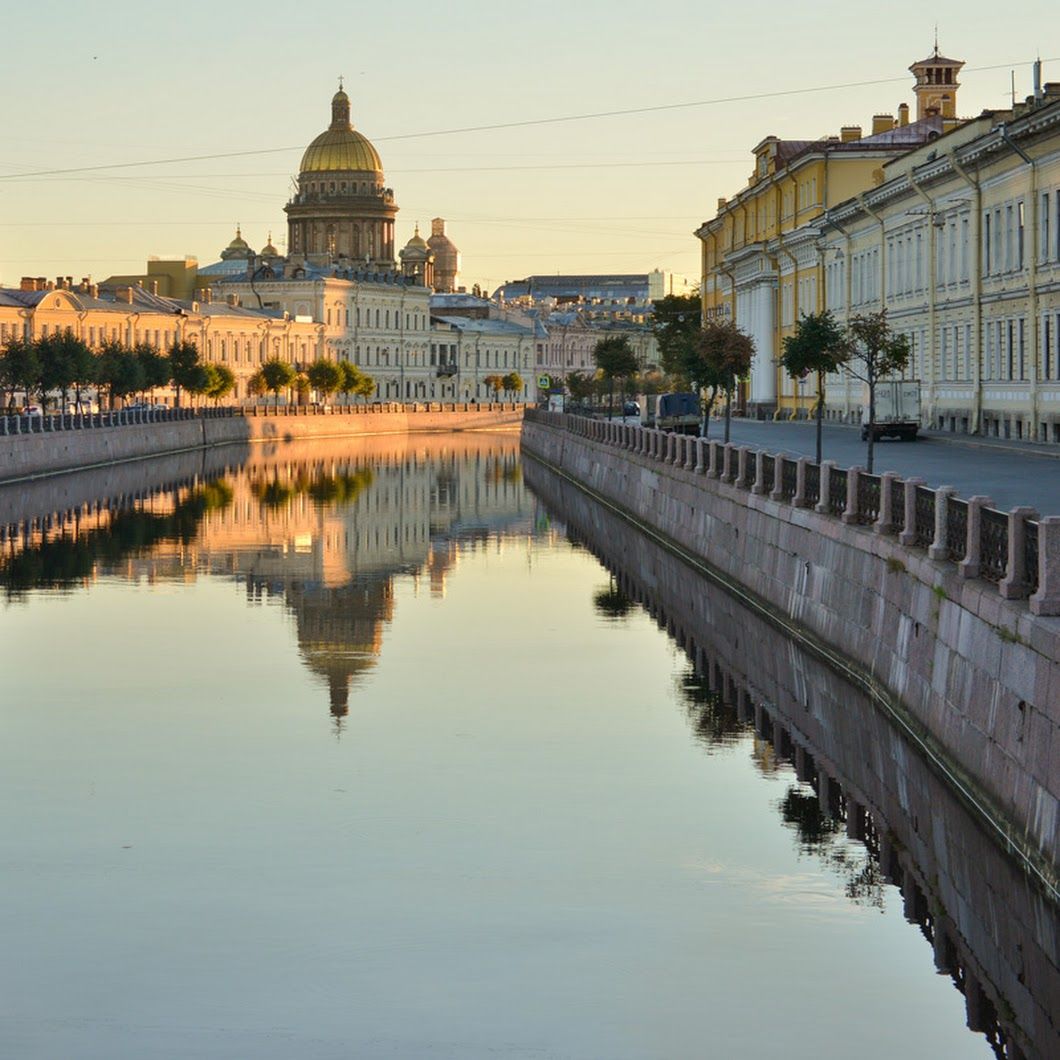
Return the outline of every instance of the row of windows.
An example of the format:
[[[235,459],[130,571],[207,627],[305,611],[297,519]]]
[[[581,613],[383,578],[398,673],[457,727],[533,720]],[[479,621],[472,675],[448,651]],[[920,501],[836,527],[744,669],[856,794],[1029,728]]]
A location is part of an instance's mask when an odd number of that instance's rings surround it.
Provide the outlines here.
[[[366,308],[363,313],[363,324],[367,327],[371,327],[374,313],[374,327],[390,329],[392,318],[395,328],[401,319],[400,310],[394,310],[392,315],[389,309],[385,310]],[[337,306],[326,308],[326,324],[350,326],[350,306]],[[426,314],[405,312],[404,317],[404,330],[425,330],[427,326]],[[362,311],[360,307],[355,307],[354,314],[355,326],[362,326]]]

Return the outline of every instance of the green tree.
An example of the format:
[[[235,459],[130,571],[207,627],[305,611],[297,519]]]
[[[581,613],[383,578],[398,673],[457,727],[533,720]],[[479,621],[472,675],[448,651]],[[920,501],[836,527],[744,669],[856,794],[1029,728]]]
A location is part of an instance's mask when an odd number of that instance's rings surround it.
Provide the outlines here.
[[[46,402],[46,396],[49,391],[58,390],[62,392],[62,409],[66,408],[69,390],[80,383],[79,374],[87,371],[92,374],[88,362],[91,357],[91,351],[69,328],[61,332],[38,339],[36,343],[39,368],[37,386],[40,392],[42,409]]]
[[[517,395],[523,388],[524,383],[522,378],[518,373],[513,371],[504,375],[502,381],[504,390],[511,395]]]
[[[278,395],[280,390],[292,386],[296,379],[297,374],[292,365],[277,358],[273,358],[265,362],[260,371],[266,391],[274,393],[275,399],[274,403],[278,405]]]
[[[698,293],[689,295],[669,295],[654,303],[651,318],[651,327],[658,343],[661,364],[665,371],[671,375],[682,376],[685,367],[693,355],[701,328],[701,318],[702,314],[700,297]]]
[[[486,387],[493,392],[493,399],[495,400],[499,398],[500,393],[504,387],[503,378],[500,374],[491,374],[484,377],[483,382]]]
[[[711,395],[705,407],[707,418],[704,434],[709,423],[709,410],[719,393],[725,395],[725,426],[724,439],[727,444],[730,438],[732,397],[740,380],[749,373],[755,349],[753,340],[732,321],[708,320],[700,331],[693,355],[686,363],[687,378],[700,390],[707,389]]]
[[[817,399],[815,407],[816,433],[816,463],[820,464],[822,460],[823,413],[825,401],[825,376],[838,370],[850,357],[848,338],[829,311],[802,316],[797,323],[794,334],[783,339],[780,363],[792,379],[801,379],[810,373],[816,375],[817,387]]]
[[[124,399],[142,390],[144,381],[143,370],[139,361],[134,353],[117,340],[108,340],[102,346],[96,362],[96,374],[97,384],[107,389],[109,406],[113,408],[115,399]]]
[[[610,420],[613,413],[615,379],[622,379],[625,385],[636,373],[639,367],[635,353],[626,335],[615,335],[599,340],[594,347],[593,354],[594,362],[609,386],[610,395],[608,416]]]
[[[325,404],[334,392],[341,389],[345,376],[344,370],[335,362],[324,359],[318,359],[309,366],[307,373],[310,384],[324,398]]]
[[[6,343],[0,356],[0,382],[8,391],[8,406],[14,405],[14,392],[21,390],[26,392],[27,396],[41,374],[36,344],[23,338],[13,338]]]
[[[236,378],[232,370],[226,364],[212,364],[206,366],[210,375],[209,384],[205,392],[207,396],[213,399],[216,404],[235,389],[236,383]]]
[[[866,470],[872,474],[874,467],[875,413],[876,386],[880,380],[901,372],[909,365],[910,345],[906,335],[893,332],[887,320],[886,311],[852,316],[847,326],[850,355],[844,366],[847,372],[864,383],[868,390],[869,406]]]
[[[594,385],[592,376],[587,373],[576,371],[567,375],[565,379],[565,386],[571,397],[578,402],[584,402],[589,400],[593,393]]]
[[[134,348],[134,353],[140,365],[143,376],[143,389],[152,393],[157,388],[167,386],[172,380],[172,364],[170,358],[163,354],[152,345],[145,343],[139,343]]]
[[[189,341],[180,341],[173,344],[168,353],[171,378],[176,390],[175,403],[179,408],[183,389],[194,393],[196,384],[201,384],[203,377],[200,367],[200,357],[198,347]]]
[[[375,393],[376,386],[374,378],[367,374],[358,371],[359,378],[353,392],[362,398],[367,402]]]
[[[336,364],[341,376],[340,381],[336,389],[348,400],[349,394],[356,394],[359,382],[363,378],[363,374],[355,364],[348,360],[341,360]]]

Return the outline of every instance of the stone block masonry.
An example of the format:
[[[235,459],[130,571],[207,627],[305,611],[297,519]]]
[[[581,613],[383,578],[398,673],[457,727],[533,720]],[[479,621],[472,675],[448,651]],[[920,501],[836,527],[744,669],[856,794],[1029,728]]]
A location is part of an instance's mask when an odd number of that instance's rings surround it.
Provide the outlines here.
[[[884,490],[874,490],[874,477],[822,471],[818,510],[753,492],[753,474],[745,487],[667,461],[664,447],[618,446],[606,439],[598,424],[535,412],[528,414],[522,433],[525,450],[568,476],[678,550],[703,563],[719,581],[872,694],[918,742],[999,839],[1056,886],[1060,856],[1060,619],[1033,613],[1027,599],[1005,599],[996,582],[1020,586],[1025,596],[1042,578],[1032,562],[1052,547],[1046,519],[1032,524],[1035,532],[1011,548],[1012,512],[985,526],[979,564],[992,578],[970,577],[957,565],[966,549],[951,531],[969,521],[952,497],[907,482],[905,490],[887,486],[890,513],[880,512]],[[948,539],[952,558],[928,558],[928,547],[937,555]],[[880,519],[890,522],[889,532],[875,532]],[[944,517],[936,515],[942,502],[949,506]]]

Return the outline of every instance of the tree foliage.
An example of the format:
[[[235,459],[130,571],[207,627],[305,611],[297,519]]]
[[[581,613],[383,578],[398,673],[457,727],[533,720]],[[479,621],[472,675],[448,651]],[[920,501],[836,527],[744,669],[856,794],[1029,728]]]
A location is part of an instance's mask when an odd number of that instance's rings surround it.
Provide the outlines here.
[[[277,358],[273,358],[265,362],[260,370],[263,383],[266,391],[273,393],[278,401],[279,391],[291,386],[296,382],[297,374],[292,365]]]
[[[198,347],[187,340],[173,343],[167,355],[170,363],[170,377],[176,388],[176,405],[180,406],[182,389],[193,393],[196,392],[196,387],[202,383],[203,377],[200,367],[200,357]]]
[[[318,359],[310,365],[307,371],[307,376],[312,387],[327,400],[330,396],[341,388],[344,378],[343,369],[335,362],[324,359]]]
[[[720,394],[725,397],[725,440],[728,441],[732,397],[740,380],[748,376],[755,350],[753,339],[745,333],[731,320],[712,320],[707,321],[698,333],[695,343],[686,353],[681,373],[695,392],[708,394],[703,407],[709,425],[709,412]]]
[[[651,321],[651,326],[659,347],[661,365],[668,374],[680,376],[687,361],[698,340],[701,324],[702,309],[699,294],[686,295],[669,295],[654,303]]]
[[[594,392],[594,381],[592,375],[578,370],[567,375],[565,379],[565,385],[568,392],[573,399],[580,402],[587,401]]]
[[[524,382],[520,374],[513,371],[504,375],[502,381],[504,391],[510,394],[518,394],[523,388]]]

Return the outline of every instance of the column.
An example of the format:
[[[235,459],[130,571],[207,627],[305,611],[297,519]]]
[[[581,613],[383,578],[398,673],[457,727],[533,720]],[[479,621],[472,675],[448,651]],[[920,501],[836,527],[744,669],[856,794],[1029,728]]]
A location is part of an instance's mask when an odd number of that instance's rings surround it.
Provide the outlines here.
[[[950,496],[956,493],[956,489],[951,486],[939,486],[935,492],[935,521],[933,542],[928,549],[928,557],[934,560],[944,560],[949,558],[949,550],[947,544],[949,506],[948,501]]]

